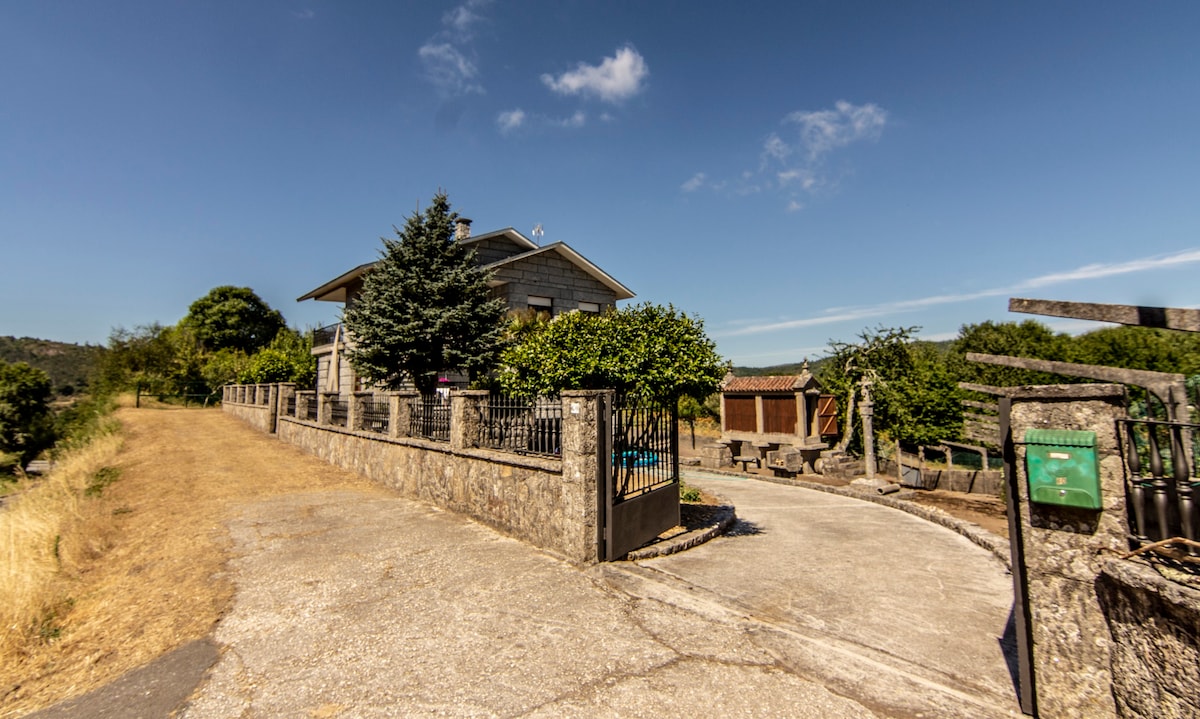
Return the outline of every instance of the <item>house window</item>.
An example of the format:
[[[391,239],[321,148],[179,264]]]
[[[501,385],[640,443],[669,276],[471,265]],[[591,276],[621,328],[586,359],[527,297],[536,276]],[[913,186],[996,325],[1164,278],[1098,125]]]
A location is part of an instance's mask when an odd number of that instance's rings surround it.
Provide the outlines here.
[[[579,302],[578,307],[581,312],[592,313],[600,313],[600,306],[598,303],[586,302]]]
[[[552,298],[541,296],[533,296],[531,295],[527,297],[527,303],[528,307],[541,311],[550,312],[552,311]]]

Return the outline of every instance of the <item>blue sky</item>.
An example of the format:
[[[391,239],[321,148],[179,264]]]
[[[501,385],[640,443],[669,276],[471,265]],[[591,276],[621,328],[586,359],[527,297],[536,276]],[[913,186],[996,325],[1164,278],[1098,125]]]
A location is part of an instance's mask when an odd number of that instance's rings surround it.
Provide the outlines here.
[[[864,327],[920,325],[925,339],[950,338],[966,323],[1027,318],[1006,312],[1008,296],[1200,307],[1200,3],[788,2],[784,3],[604,2],[341,2],[305,0],[243,2],[8,0],[0,15],[0,334],[101,344],[114,326],[177,322],[192,301],[221,283],[251,286],[295,326],[330,324],[339,307],[295,298],[358,263],[375,259],[383,236],[443,187],[477,233],[511,226],[527,234],[540,222],[545,242],[565,241],[646,299],[700,315],[722,353],[738,364],[768,365],[821,355],[829,339],[851,340]]]

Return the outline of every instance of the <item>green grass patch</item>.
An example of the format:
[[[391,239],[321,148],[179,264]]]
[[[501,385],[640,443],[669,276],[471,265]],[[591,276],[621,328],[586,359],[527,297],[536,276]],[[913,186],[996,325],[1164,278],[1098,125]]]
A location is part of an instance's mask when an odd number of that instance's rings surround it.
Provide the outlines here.
[[[101,495],[104,489],[120,478],[120,470],[114,467],[106,466],[99,469],[92,477],[89,481],[85,491],[86,496],[93,497]]]

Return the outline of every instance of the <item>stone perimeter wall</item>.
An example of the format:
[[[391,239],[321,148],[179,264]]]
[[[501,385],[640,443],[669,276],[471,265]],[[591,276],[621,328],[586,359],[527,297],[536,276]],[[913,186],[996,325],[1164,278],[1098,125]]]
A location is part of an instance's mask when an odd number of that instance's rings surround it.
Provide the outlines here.
[[[500,531],[577,564],[590,564],[599,561],[601,531],[599,527],[595,410],[597,392],[563,392],[564,409],[560,458],[537,457],[465,446],[457,433],[450,443],[405,437],[393,437],[277,415],[270,404],[246,403],[237,395],[222,404],[225,412],[333,464],[390,487],[405,496],[469,516]],[[455,414],[463,412],[461,402],[454,402]]]
[[[1106,616],[1113,641],[1112,658],[1113,691],[1119,717],[1153,719],[1188,719],[1200,716],[1200,592],[1164,578],[1150,567],[1130,561],[1111,560],[1105,564],[1096,584],[1098,598]]]
[[[277,410],[277,392],[274,385],[241,385],[236,392],[228,392],[222,402],[222,410],[244,421],[256,429],[269,433],[274,432],[275,418]]]

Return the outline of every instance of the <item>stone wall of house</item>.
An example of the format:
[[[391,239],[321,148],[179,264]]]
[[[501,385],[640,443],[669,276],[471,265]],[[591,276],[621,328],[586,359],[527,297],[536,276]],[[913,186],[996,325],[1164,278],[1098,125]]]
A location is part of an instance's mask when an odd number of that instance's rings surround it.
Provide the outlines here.
[[[530,295],[553,297],[555,313],[577,309],[580,302],[597,303],[602,309],[615,305],[615,295],[612,290],[551,250],[512,264],[496,268],[493,275],[496,280],[506,282],[503,291],[510,308],[521,309],[525,307],[526,297]]]
[[[505,237],[495,237],[484,240],[476,240],[469,245],[477,251],[477,263],[482,266],[493,263],[523,252],[529,251],[517,246],[511,239]]]
[[[1113,693],[1120,717],[1152,719],[1187,719],[1200,716],[1200,591],[1165,578],[1150,567],[1133,561],[1111,560],[1104,567],[1095,585],[1113,642],[1112,655]]]

